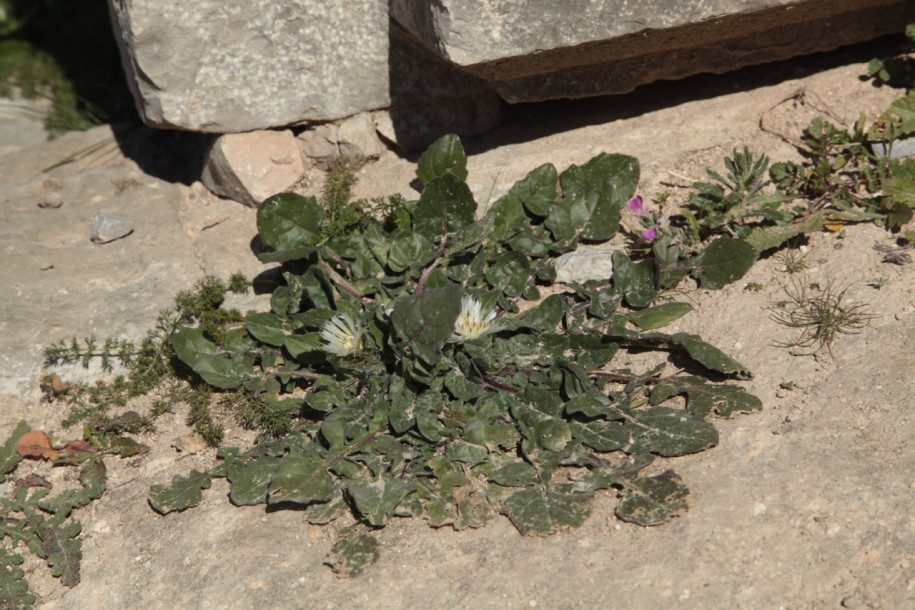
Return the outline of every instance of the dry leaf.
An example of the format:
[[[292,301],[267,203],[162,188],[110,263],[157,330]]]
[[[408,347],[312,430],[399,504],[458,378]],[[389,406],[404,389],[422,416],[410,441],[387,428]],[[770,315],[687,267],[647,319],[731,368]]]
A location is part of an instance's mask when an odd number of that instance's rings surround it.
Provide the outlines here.
[[[52,448],[51,438],[38,429],[27,433],[20,438],[16,447],[19,454],[25,457],[41,457],[53,460],[58,457],[58,452]]]
[[[40,378],[40,383],[46,384],[50,384],[55,394],[59,394],[62,393],[68,389],[68,384],[62,382],[58,374],[52,372],[51,374]]]
[[[62,447],[59,448],[60,452],[65,456],[73,455],[79,453],[97,453],[96,448],[88,441],[80,439],[81,440],[75,440],[67,443]]]

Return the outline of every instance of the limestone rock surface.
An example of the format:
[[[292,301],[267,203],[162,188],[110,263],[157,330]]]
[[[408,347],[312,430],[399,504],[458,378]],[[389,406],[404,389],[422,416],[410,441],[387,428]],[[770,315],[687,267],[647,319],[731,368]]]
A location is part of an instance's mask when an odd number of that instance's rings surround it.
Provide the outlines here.
[[[389,102],[387,0],[202,0],[194,2],[173,2],[162,0],[108,0],[128,80],[144,121],[151,126],[216,133],[239,132],[289,125],[306,120],[327,120],[345,117],[364,110],[385,107]]]
[[[340,157],[352,157],[377,158],[386,148],[379,138],[374,117],[368,112],[346,119],[338,124],[324,124],[303,132],[300,137],[303,153],[321,169],[328,169],[333,161]]]
[[[436,54],[488,82],[506,101],[513,103],[629,92],[642,84],[707,72],[720,73],[745,66],[786,59],[900,32],[901,25],[915,19],[915,3],[904,0],[723,0],[633,2],[629,0],[511,0],[495,3],[472,0],[438,0],[434,1],[392,0],[391,16]]]
[[[215,194],[232,199],[256,208],[267,198],[288,189],[303,177],[304,166],[296,139],[291,130],[279,131],[262,131],[239,134],[226,134],[216,138],[208,152],[202,176],[203,183]]]

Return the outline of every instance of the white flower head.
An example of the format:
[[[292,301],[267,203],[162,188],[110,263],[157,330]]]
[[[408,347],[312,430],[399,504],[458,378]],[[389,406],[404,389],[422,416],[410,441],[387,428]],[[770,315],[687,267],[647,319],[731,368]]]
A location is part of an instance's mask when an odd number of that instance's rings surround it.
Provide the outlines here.
[[[339,356],[345,356],[362,349],[363,345],[362,339],[366,329],[348,314],[340,314],[330,319],[324,326],[321,332],[322,337],[327,343],[323,346],[326,352]]]
[[[453,333],[449,341],[456,342],[470,341],[495,331],[494,322],[496,315],[495,310],[483,311],[482,303],[477,299],[466,294],[461,300],[461,311],[456,320]]]

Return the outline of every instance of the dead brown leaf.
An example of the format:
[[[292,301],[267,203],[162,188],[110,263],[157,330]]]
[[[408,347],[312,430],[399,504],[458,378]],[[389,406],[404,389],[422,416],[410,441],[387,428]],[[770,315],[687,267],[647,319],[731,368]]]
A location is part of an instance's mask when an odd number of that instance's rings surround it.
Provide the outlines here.
[[[24,457],[40,457],[53,460],[58,457],[58,452],[53,449],[50,437],[40,430],[36,430],[27,433],[21,437],[17,443],[17,452]]]

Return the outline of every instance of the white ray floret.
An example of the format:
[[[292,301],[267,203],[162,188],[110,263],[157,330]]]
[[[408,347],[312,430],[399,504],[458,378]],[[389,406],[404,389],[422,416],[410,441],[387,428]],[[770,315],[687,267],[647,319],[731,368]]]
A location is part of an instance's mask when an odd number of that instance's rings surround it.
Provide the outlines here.
[[[363,336],[366,329],[347,314],[340,314],[330,319],[322,328],[321,335],[326,342],[323,349],[329,353],[339,356],[346,356],[362,349],[363,345]]]
[[[495,310],[484,311],[481,302],[472,296],[467,295],[462,298],[461,305],[461,312],[456,320],[454,330],[450,342],[469,341],[495,331],[494,322],[496,315]]]

